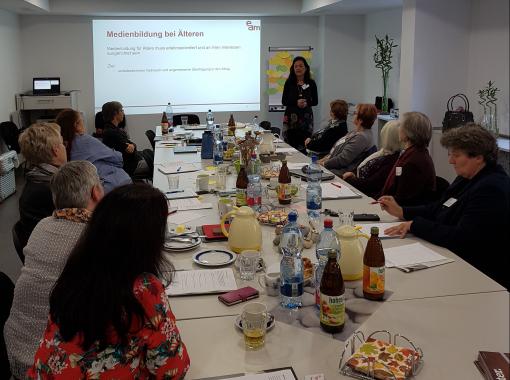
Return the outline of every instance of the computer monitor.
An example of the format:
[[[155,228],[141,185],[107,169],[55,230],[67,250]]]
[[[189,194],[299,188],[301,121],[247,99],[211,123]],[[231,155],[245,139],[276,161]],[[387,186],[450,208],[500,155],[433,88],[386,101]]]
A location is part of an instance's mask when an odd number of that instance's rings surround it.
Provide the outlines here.
[[[60,78],[56,77],[48,77],[44,78],[33,78],[33,95],[45,95],[60,94]]]

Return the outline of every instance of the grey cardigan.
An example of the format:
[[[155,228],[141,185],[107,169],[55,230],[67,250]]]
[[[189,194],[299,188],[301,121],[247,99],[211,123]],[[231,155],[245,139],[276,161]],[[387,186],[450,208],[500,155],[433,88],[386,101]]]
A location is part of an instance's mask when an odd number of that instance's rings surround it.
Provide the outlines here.
[[[58,219],[51,216],[43,219],[36,225],[24,250],[25,258],[25,264],[16,283],[13,303],[10,314],[4,328],[4,334],[12,375],[20,379],[26,379],[26,372],[33,364],[34,356],[47,325],[49,310],[49,295],[52,288],[61,273],[69,255],[86,224],[63,219]]]
[[[324,167],[337,175],[341,175],[348,171],[355,171],[355,169],[360,162],[359,158],[362,157],[362,154],[370,149],[373,145],[372,132],[370,128],[362,131],[351,131],[336,144],[333,148],[329,158],[325,163]]]

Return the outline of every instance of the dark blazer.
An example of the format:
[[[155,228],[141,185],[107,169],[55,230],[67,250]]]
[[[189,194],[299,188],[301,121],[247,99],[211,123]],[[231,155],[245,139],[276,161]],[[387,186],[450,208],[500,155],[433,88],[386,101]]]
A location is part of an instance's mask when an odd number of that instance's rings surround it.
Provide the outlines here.
[[[130,141],[129,137],[126,131],[112,124],[113,123],[106,122],[104,125],[103,139],[103,143],[107,146],[113,149],[122,153],[123,161],[123,168],[129,175],[133,175],[136,168],[139,160],[141,159],[138,154],[136,150],[136,144]],[[133,153],[126,152],[127,144],[133,144],[135,145],[135,149]]]
[[[410,207],[403,207],[404,216],[405,220],[413,220],[410,231],[417,236],[433,243],[449,249],[507,288],[509,287],[508,267],[509,269],[508,250],[510,243],[510,179],[500,165],[488,165],[470,180],[458,176],[439,201],[424,206]],[[452,197],[458,200],[448,208],[443,204]]]
[[[318,153],[328,153],[336,142],[347,134],[348,130],[346,121],[330,120],[326,127],[316,132],[311,136],[311,140],[306,147],[309,150]]]
[[[360,172],[360,177],[351,177],[345,180],[349,183],[365,194],[371,197],[376,198],[381,191],[387,178],[388,174],[392,169],[399,156],[399,152],[375,158],[366,163],[363,168],[363,176]]]
[[[381,192],[379,195],[392,195],[400,206],[408,206],[425,204],[431,200],[436,187],[436,176],[433,162],[427,148],[417,148],[413,146],[402,151],[400,156],[394,166],[391,170]],[[402,170],[399,176],[396,170]]]
[[[49,171],[44,168],[36,167],[27,173],[26,178],[26,182],[19,200],[20,228],[19,234],[20,241],[26,242],[30,236],[32,231],[40,220],[51,215],[54,211],[54,207],[50,185],[50,180],[56,170]],[[46,165],[46,168],[50,169],[50,165]]]

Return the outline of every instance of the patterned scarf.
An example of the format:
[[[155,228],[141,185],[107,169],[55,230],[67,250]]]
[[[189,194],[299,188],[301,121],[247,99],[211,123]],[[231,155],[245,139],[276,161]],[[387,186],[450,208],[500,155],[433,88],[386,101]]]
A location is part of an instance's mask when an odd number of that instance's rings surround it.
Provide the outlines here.
[[[57,210],[53,211],[53,216],[57,219],[63,219],[75,222],[83,223],[87,223],[90,219],[92,215],[92,212],[86,209],[82,208],[66,208]]]

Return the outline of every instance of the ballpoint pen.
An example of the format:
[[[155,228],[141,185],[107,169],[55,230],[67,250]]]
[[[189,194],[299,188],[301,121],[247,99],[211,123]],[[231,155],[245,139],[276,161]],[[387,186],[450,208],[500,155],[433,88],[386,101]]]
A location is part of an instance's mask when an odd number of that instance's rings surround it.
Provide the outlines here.
[[[184,190],[175,190],[171,191],[167,191],[166,194],[171,194],[184,192]]]
[[[338,188],[341,188],[341,185],[333,182],[330,184]]]
[[[181,166],[177,168],[176,172],[179,172],[180,171],[182,167]]]

